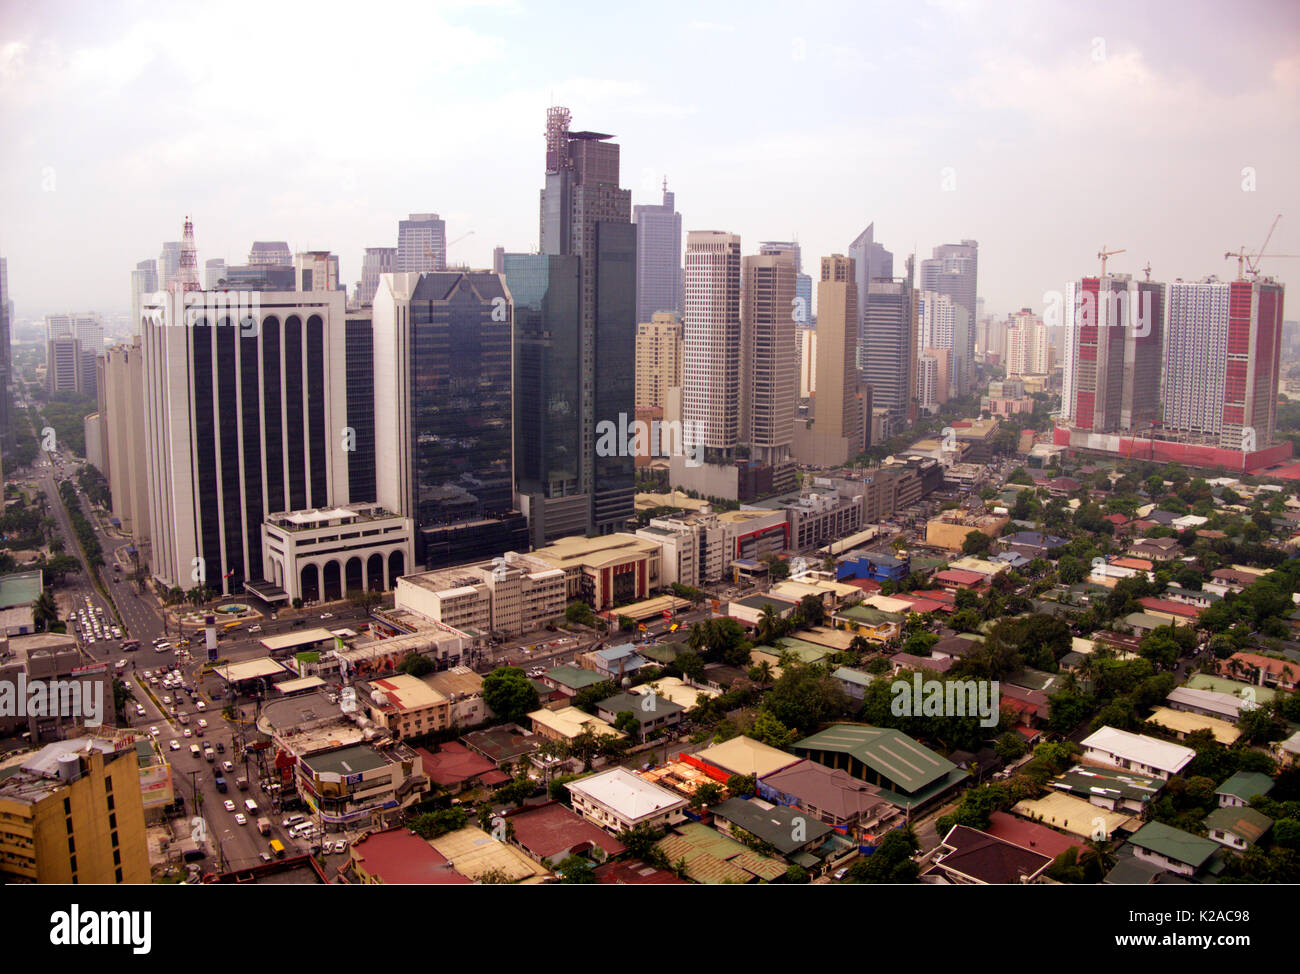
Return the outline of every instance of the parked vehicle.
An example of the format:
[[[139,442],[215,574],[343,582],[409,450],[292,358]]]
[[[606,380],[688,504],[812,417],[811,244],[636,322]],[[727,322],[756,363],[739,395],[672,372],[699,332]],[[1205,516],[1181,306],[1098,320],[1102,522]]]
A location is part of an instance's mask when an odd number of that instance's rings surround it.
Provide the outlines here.
[[[271,830],[271,822],[269,818],[265,816],[257,818],[257,826],[261,835],[269,835]]]

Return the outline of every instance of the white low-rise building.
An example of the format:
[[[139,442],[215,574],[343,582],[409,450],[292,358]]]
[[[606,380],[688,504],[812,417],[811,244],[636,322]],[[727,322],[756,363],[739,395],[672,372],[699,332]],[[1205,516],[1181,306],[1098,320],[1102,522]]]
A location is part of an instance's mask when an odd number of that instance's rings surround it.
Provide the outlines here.
[[[488,562],[409,575],[398,580],[395,597],[395,607],[418,613],[459,629],[515,636],[541,628],[545,623],[564,614],[567,603],[566,573],[530,556],[508,551],[504,556]]]
[[[625,768],[620,767],[567,784],[573,809],[593,823],[615,835],[643,824],[655,828],[675,825],[684,820],[687,801],[684,797],[641,778]]]
[[[1156,738],[1132,733],[1105,725],[1083,741],[1085,759],[1154,776],[1165,780],[1178,773],[1194,759],[1196,753],[1190,748]]]

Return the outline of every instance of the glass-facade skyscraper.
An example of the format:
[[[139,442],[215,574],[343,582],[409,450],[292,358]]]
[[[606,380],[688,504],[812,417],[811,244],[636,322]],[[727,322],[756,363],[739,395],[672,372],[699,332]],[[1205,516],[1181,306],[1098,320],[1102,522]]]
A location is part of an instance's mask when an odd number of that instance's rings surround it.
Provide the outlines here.
[[[580,258],[580,408],[578,416],[581,455],[578,470],[578,489],[590,498],[589,532],[604,533],[621,530],[634,511],[634,472],[632,456],[597,456],[596,445],[600,424],[631,423],[634,417],[637,229],[631,222],[631,192],[619,187],[619,145],[608,141],[613,136],[592,132],[569,132],[569,110],[557,107],[548,110],[545,188],[541,192],[541,251],[548,255]]]
[[[684,312],[684,290],[682,256],[682,219],[675,209],[675,195],[667,190],[665,180],[661,205],[635,205],[633,219],[637,229],[637,297],[636,320],[638,324],[650,322],[655,312],[672,312],[680,318]]]

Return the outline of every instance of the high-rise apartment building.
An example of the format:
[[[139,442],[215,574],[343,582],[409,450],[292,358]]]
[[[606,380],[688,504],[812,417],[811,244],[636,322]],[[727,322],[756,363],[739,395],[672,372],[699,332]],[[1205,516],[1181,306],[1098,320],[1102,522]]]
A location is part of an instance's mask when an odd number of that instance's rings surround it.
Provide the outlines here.
[[[696,442],[703,446],[709,463],[732,458],[741,438],[741,243],[739,235],[717,231],[692,231],[688,234],[685,264],[685,296],[682,419],[693,431]]]
[[[675,195],[668,191],[665,178],[661,204],[637,205],[633,207],[633,220],[637,229],[637,284],[636,319],[638,323],[650,322],[656,313],[669,312],[681,317],[683,310],[682,218],[675,208]]]
[[[256,304],[231,307],[231,291],[193,293],[180,288],[153,296],[143,308],[144,421],[153,576],[167,586],[189,588],[204,582],[221,593],[239,593],[243,584],[276,587],[263,573],[262,523],[269,514],[347,503],[349,452],[346,448],[345,292],[259,292]],[[342,597],[341,584],[329,586],[310,597]]]
[[[635,404],[638,409],[649,407],[666,408],[668,389],[682,386],[683,326],[677,314],[670,312],[655,312],[651,321],[638,324],[636,343],[636,395]]]
[[[102,317],[93,313],[81,314],[47,315],[45,319],[47,346],[47,389],[52,392],[68,391],[95,396],[97,387],[96,356],[103,352],[104,344],[104,330]]]
[[[918,348],[923,349],[942,349],[949,353],[949,362],[957,361],[958,355],[956,346],[959,336],[967,336],[967,311],[948,295],[924,290],[916,294],[918,329]],[[959,393],[953,385],[954,377],[952,368],[944,369],[950,385],[938,402],[946,402],[949,397]]]
[[[19,883],[102,884],[148,884],[151,878],[141,783],[141,762],[133,735],[120,738],[96,736],[54,742],[35,752],[21,752],[0,762],[0,820],[3,824],[5,854],[0,857],[0,881]]]
[[[1283,317],[1284,287],[1268,278],[1255,280],[1176,282],[1167,285],[1167,309],[1164,347],[1163,426],[1167,434],[1197,442],[1247,452],[1264,449],[1274,443]]]
[[[774,466],[790,461],[798,379],[795,327],[797,265],[793,253],[783,250],[744,258],[742,262],[741,321],[741,399],[740,434],[742,442],[748,447],[750,459]]]
[[[468,272],[399,273],[382,276],[372,309],[375,382],[376,485],[378,502],[389,510],[415,519],[416,559],[429,569],[489,557],[527,546],[527,523],[514,507],[512,359],[513,316],[510,295],[501,276],[486,271]]]
[[[1047,375],[1051,370],[1051,339],[1043,320],[1029,309],[1024,309],[1012,315],[1005,329],[1006,344],[1006,373],[1009,378],[1029,375]],[[1158,374],[1154,379],[1158,387],[1159,378]]]
[[[940,379],[939,360],[932,350],[926,350],[921,353],[918,363],[917,376],[917,398],[920,409],[925,412],[932,413],[937,411],[940,403],[939,394],[939,383]]]
[[[297,254],[294,259],[296,290],[308,292],[341,290],[338,256],[326,251],[311,251]]]
[[[1066,352],[1063,366],[1062,415],[1074,428],[1100,433],[1132,433],[1150,429],[1158,419],[1164,332],[1163,286],[1153,282],[1139,282],[1124,274],[1068,282],[1065,297]]]
[[[597,450],[597,427],[634,419],[636,306],[636,228],[631,221],[631,193],[619,186],[620,149],[609,134],[569,131],[569,110],[556,106],[547,111],[545,185],[540,195],[541,251],[546,255],[579,257],[581,278],[580,399],[581,464],[579,468],[579,490],[591,498],[591,531],[605,533],[621,530],[634,511],[634,458],[624,451]]]
[[[872,223],[850,244],[847,255],[855,261],[857,291],[859,298],[856,343],[854,359],[857,368],[865,373],[867,366],[865,359],[867,346],[866,337],[867,318],[866,314],[869,303],[869,284],[876,278],[893,279],[893,255],[880,244],[874,241],[874,223]]]
[[[920,290],[947,295],[967,312],[964,320],[957,320],[952,346],[954,353],[953,365],[955,392],[962,397],[971,391],[974,374],[975,325],[977,320],[977,287],[978,243],[973,240],[964,240],[959,244],[948,244],[934,247],[932,258],[921,261]]]
[[[368,247],[364,251],[362,277],[357,295],[357,304],[361,307],[371,307],[382,274],[393,273],[396,269],[397,247]]]
[[[405,220],[399,221],[398,243],[394,268],[396,272],[426,272],[446,270],[447,244],[445,222],[435,213],[412,214]]]

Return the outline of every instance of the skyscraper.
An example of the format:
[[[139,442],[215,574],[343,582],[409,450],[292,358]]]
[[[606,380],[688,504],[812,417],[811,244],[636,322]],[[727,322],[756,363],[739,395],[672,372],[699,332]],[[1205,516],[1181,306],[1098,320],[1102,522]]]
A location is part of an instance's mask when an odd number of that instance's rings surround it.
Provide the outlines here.
[[[130,343],[108,347],[102,359],[103,387],[100,391],[100,409],[108,459],[108,470],[104,471],[109,481],[113,514],[138,544],[150,538],[150,524],[148,498],[148,466],[145,448],[144,381],[141,340],[138,336]]]
[[[717,231],[691,231],[688,235],[685,262],[685,298],[682,420],[693,428],[696,441],[705,448],[708,463],[731,459],[740,441],[741,319],[741,243],[739,235]]]
[[[382,274],[394,272],[397,252],[396,247],[367,247],[364,252],[361,284],[357,296],[357,304],[362,307],[371,307]]]
[[[1137,432],[1158,421],[1161,362],[1163,351],[1163,288],[1154,282],[1137,282],[1125,274],[1086,278],[1067,284],[1065,318],[1066,342],[1062,397],[1062,415],[1073,427],[1098,433]]]
[[[675,211],[675,197],[668,189],[664,178],[662,204],[636,205],[633,209],[633,221],[637,228],[637,288],[636,319],[638,323],[650,322],[655,313],[670,312],[680,317],[683,312],[682,227],[681,215]]]
[[[445,223],[436,213],[413,213],[405,220],[399,221],[398,244],[396,252],[394,268],[396,272],[425,272],[446,270],[446,257],[447,247]]]
[[[268,514],[348,503],[348,453],[340,438],[347,424],[343,292],[260,292],[259,305],[228,310],[229,292],[192,293],[177,289],[154,295],[144,306],[142,337],[145,442],[153,576],[167,586],[193,587],[203,582],[222,593],[240,593],[242,584],[264,583],[262,527]],[[313,597],[341,598],[343,581],[325,571],[319,587],[313,570]]]
[[[794,453],[800,462],[818,466],[836,466],[852,460],[864,449],[864,395],[854,357],[857,346],[858,301],[856,263],[852,257],[835,255],[822,258],[817,300],[816,383],[812,429],[807,429],[804,423],[794,424]]]
[[[579,470],[579,489],[591,497],[591,530],[603,534],[620,529],[634,512],[634,471],[632,455],[600,455],[596,449],[597,425],[633,421],[635,389],[636,279],[636,228],[631,222],[631,192],[619,187],[620,148],[604,133],[569,131],[570,112],[561,106],[548,109],[546,136],[546,177],[540,200],[542,254],[579,257],[581,280],[581,392],[580,425],[582,460]]]
[[[778,254],[789,254],[793,259],[795,270],[795,297],[798,303],[792,303],[792,318],[797,327],[811,326],[813,320],[813,308],[812,277],[802,271],[801,248],[797,241],[768,241],[759,243],[759,255]]]
[[[206,260],[204,267],[204,288],[211,290],[217,289],[220,283],[225,278],[226,262],[222,257]]]
[[[934,247],[931,258],[921,262],[920,289],[946,295],[966,311],[965,318],[956,320],[953,341],[953,382],[957,395],[964,396],[970,392],[974,378],[975,327],[977,319],[977,281],[978,243],[973,240],[964,240],[959,244],[950,244]]]
[[[297,291],[319,291],[340,290],[339,257],[327,251],[310,251],[297,254],[294,259],[294,271]]]
[[[581,261],[577,256],[502,253],[506,283],[514,304],[514,420],[515,474],[519,504],[526,515],[533,546],[541,547],[561,537],[586,533],[591,522],[591,499],[581,486],[581,473],[584,463],[581,417],[582,393]]]
[[[1051,340],[1044,322],[1029,309],[1023,309],[1011,316],[1010,327],[1006,329],[1006,373],[1009,378],[1031,375],[1046,375],[1051,369]],[[1158,371],[1154,378],[1154,385],[1158,390],[1159,376]],[[1151,376],[1143,380],[1151,384]]]
[[[668,389],[682,385],[683,339],[683,326],[677,314],[667,311],[654,313],[651,321],[638,323],[636,343],[636,393],[635,404],[638,409],[648,407],[666,408]]]
[[[872,223],[850,244],[847,255],[855,261],[857,291],[859,299],[854,358],[857,368],[865,372],[866,326],[866,314],[869,303],[869,283],[876,278],[893,279],[893,255],[880,244],[874,241],[874,223]]]
[[[790,460],[798,382],[797,347],[795,329],[797,265],[793,254],[785,250],[743,258],[742,264],[741,325],[741,439],[749,448],[750,459],[774,466]]]
[[[292,253],[287,243],[283,241],[255,241],[250,250],[247,262],[249,266],[274,267],[291,267],[293,263]]]
[[[892,436],[903,428],[907,422],[911,403],[913,377],[916,363],[916,334],[910,257],[907,276],[888,280],[876,277],[869,286],[865,334],[863,378],[873,389],[873,408],[887,410],[886,437]]]
[[[489,271],[464,272],[400,273],[382,276],[373,307],[374,361],[377,381],[375,414],[378,502],[390,510],[415,518],[417,559],[429,569],[484,558],[527,547],[527,524],[513,506],[512,307],[503,278]]]
[[[87,395],[97,395],[96,357],[104,350],[104,329],[102,317],[94,313],[81,314],[47,315],[45,319],[47,346],[47,388],[51,391],[72,391]],[[69,339],[75,340],[75,347]]]
[[[1280,283],[1267,278],[1254,280],[1179,282],[1168,284],[1164,350],[1163,425],[1167,433],[1192,441],[1248,452],[1272,446],[1275,428],[1285,288]]]
[[[151,259],[139,262],[131,273],[131,292],[132,332],[138,334],[140,327],[141,308],[144,296],[151,294],[160,289],[157,260]]]
[[[180,265],[180,257],[182,245],[182,241],[170,241],[163,244],[161,253],[157,263],[156,274],[156,287],[152,290],[160,290],[168,287],[175,277]]]

